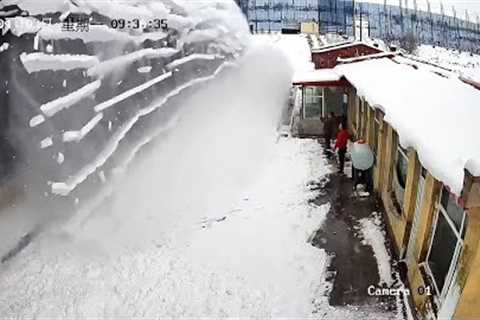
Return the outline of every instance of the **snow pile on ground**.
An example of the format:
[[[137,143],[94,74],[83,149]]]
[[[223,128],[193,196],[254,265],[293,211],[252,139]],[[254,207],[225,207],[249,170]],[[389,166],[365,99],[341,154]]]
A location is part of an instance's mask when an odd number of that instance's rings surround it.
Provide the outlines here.
[[[362,244],[371,246],[378,263],[378,269],[380,281],[379,286],[386,285],[389,287],[393,284],[390,256],[386,247],[386,236],[381,224],[380,213],[373,213],[373,218],[364,218],[359,221],[359,227],[358,227],[360,235],[363,239]]]
[[[418,153],[422,165],[430,171],[434,177],[448,185],[455,194],[459,195],[463,187],[464,173],[465,167],[475,176],[480,176],[480,141],[477,137],[476,126],[476,119],[480,119],[480,91],[464,83],[458,79],[445,78],[423,69],[416,70],[409,66],[397,63],[384,58],[336,66],[335,70],[346,77],[348,81],[356,87],[358,94],[366,99],[370,105],[380,108],[385,112],[385,119],[399,134],[400,142],[403,147],[413,147]],[[438,94],[439,92],[448,93],[450,94]]]
[[[460,73],[464,77],[471,79],[477,82],[480,82],[480,55],[474,54],[473,53],[455,50],[429,45],[420,45],[415,53],[415,54],[421,58]]]
[[[204,213],[206,217],[183,224],[167,232],[159,232],[146,247],[126,247],[120,251],[109,251],[107,242],[94,237],[103,223],[109,223],[113,229],[120,224],[113,213],[107,217],[98,212],[79,234],[72,237],[59,234],[45,234],[0,272],[0,314],[18,317],[158,317],[194,317],[207,316],[260,317],[283,316],[308,317],[313,309],[312,300],[323,279],[319,270],[325,269],[326,253],[311,246],[307,241],[324,220],[329,206],[317,207],[308,205],[308,200],[316,195],[306,187],[308,181],[325,173],[319,144],[312,140],[280,140],[275,146],[269,166],[261,173],[257,182],[247,189],[227,211]],[[152,220],[136,211],[128,225],[134,228],[152,224]],[[136,199],[140,201],[161,202],[160,197],[156,199]],[[118,236],[107,232],[109,238]]]

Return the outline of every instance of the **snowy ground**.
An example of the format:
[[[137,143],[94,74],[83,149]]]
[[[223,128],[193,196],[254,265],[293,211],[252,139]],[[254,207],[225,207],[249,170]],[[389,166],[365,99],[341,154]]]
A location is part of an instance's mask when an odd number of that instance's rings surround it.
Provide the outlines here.
[[[312,299],[321,292],[322,272],[328,260],[327,254],[309,245],[308,240],[324,219],[329,206],[311,207],[307,201],[316,195],[307,188],[307,181],[325,174],[320,145],[311,140],[281,139],[275,146],[271,163],[261,175],[256,183],[243,193],[227,212],[219,212],[214,216],[177,227],[151,241],[150,245],[139,250],[132,248],[113,253],[96,248],[89,235],[97,221],[86,225],[81,234],[63,239],[61,234],[44,234],[0,272],[0,315],[16,317],[100,317],[137,316],[146,317],[159,316],[247,316],[258,317],[281,316],[309,316],[313,309]]]
[[[422,58],[450,69],[459,73],[466,77],[478,82],[480,82],[480,56],[472,53],[438,47],[434,47],[430,45],[420,45],[415,54]]]

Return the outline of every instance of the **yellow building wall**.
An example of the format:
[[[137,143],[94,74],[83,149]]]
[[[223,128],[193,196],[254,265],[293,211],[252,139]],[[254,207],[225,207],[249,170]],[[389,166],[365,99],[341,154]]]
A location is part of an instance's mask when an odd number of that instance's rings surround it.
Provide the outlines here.
[[[319,27],[318,23],[314,22],[302,22],[301,25],[301,33],[310,34],[319,34]]]
[[[393,168],[396,151],[395,131],[389,124],[381,119],[377,151],[377,160],[374,170],[374,189],[381,197],[387,217],[387,223],[398,255],[407,248],[410,235],[411,225],[415,212],[418,179],[422,168],[415,150],[408,150],[409,164],[405,193],[404,204],[402,212],[398,212],[392,201],[391,192],[391,184],[394,172]],[[432,228],[442,187],[442,183],[437,180],[428,172],[425,179],[423,199],[420,209],[414,252],[414,258],[408,261],[408,280],[415,308],[421,315],[425,316],[432,303],[432,298],[424,293],[429,284],[425,279],[421,266],[425,261],[432,235]],[[468,209],[468,221],[464,243],[464,247],[461,253],[458,268],[458,276],[456,280],[461,289],[461,295],[456,308],[454,319],[463,320],[480,319],[480,207]],[[360,138],[365,138],[370,145],[373,141],[372,130],[374,113],[367,104],[363,114],[359,114],[361,101],[356,95],[354,90],[349,90],[350,97],[348,108],[349,128]],[[478,206],[480,195],[480,183],[478,179],[471,185],[467,184],[470,191],[468,195],[470,199],[476,199],[473,203]],[[363,134],[357,130],[361,125]]]
[[[458,303],[455,315],[455,319],[463,320],[480,319],[480,247],[479,243],[480,237],[480,208],[476,207],[468,210],[469,220],[464,244],[464,248],[460,260],[460,268],[458,284],[461,288],[464,288]]]

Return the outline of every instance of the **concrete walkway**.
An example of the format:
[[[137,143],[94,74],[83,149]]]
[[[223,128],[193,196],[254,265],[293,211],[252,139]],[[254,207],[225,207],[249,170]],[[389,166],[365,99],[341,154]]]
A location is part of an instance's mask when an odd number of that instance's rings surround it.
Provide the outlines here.
[[[326,222],[313,239],[312,244],[327,251],[333,257],[329,269],[333,286],[329,296],[329,305],[334,306],[352,306],[369,309],[373,308],[379,311],[392,312],[392,318],[398,319],[407,318],[402,296],[373,296],[369,294],[368,289],[372,285],[378,288],[380,280],[378,262],[372,247],[364,242],[358,231],[361,219],[372,218],[375,212],[382,212],[381,204],[373,196],[360,198],[353,195],[353,180],[348,176],[351,163],[347,162],[346,167],[347,175],[331,174],[325,184],[317,186],[321,189],[321,195],[314,200],[314,204],[321,205],[329,202],[331,206]],[[402,286],[396,269],[397,262],[392,256],[391,261],[392,275],[394,282],[391,287],[397,288]],[[391,253],[391,245],[387,239],[385,244],[387,251]],[[336,173],[336,165],[333,158],[329,162]],[[382,227],[385,228],[385,223],[382,216]]]

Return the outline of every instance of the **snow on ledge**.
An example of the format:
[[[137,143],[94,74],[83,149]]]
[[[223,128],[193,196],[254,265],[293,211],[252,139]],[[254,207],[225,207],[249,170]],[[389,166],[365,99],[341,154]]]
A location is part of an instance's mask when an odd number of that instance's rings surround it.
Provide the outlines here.
[[[50,54],[46,54],[42,52],[38,52],[27,54],[25,52],[20,55],[20,58],[24,66],[28,73],[36,72],[44,70],[67,70],[67,71],[80,68],[88,69],[99,63],[98,57],[85,55],[76,55],[62,54],[58,55]]]
[[[63,141],[66,142],[70,142],[72,141],[79,142],[101,121],[103,117],[103,113],[99,113],[94,117],[78,131],[68,131],[64,132],[63,137]]]
[[[448,78],[440,76],[422,68],[416,70],[410,66],[394,62],[389,59],[385,58],[335,66],[335,71],[343,75],[357,90],[358,95],[363,97],[372,106],[382,109],[385,114],[385,120],[399,133],[400,143],[403,147],[413,147],[418,153],[420,162],[434,177],[448,186],[455,194],[460,195],[463,187],[464,175],[464,168],[470,169],[472,174],[478,176],[480,172],[480,141],[477,130],[477,122],[480,117],[480,91],[464,83],[457,78]]]
[[[65,96],[56,99],[44,104],[40,107],[41,111],[47,116],[50,117],[62,110],[70,107],[84,98],[88,97],[96,91],[101,85],[101,81],[98,80],[88,84],[81,88]]]
[[[172,70],[184,64],[194,60],[213,60],[217,58],[218,58],[218,56],[210,54],[201,54],[195,53],[176,60],[170,63],[166,66],[167,70]]]
[[[295,73],[292,81],[295,85],[295,83],[310,83],[321,82],[338,81],[343,77],[332,69],[317,69],[319,70],[307,71],[303,71]]]
[[[158,49],[146,48],[148,49],[143,49],[124,55],[113,58],[109,60],[104,61],[92,67],[87,71],[87,75],[93,77],[103,77],[110,73],[120,69],[124,68],[129,65],[136,61],[143,59],[167,58],[173,55],[179,51],[173,48],[162,48]]]
[[[126,91],[119,95],[99,104],[94,107],[95,112],[100,112],[116,104],[117,103],[122,101],[133,95],[145,90],[153,85],[162,81],[172,76],[172,72],[168,72],[161,75],[138,86]]]

